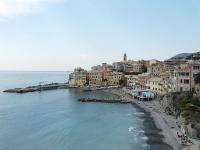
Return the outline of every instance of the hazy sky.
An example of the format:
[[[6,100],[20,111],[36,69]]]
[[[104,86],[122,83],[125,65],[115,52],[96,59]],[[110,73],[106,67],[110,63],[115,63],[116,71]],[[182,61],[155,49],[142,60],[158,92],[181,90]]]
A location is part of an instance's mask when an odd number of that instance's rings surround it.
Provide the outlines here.
[[[75,67],[81,66],[87,69],[91,66],[104,62],[110,63],[121,59],[125,51],[130,59],[152,59],[154,58],[164,60],[178,53],[200,51],[200,0],[0,0],[0,70],[71,70]]]

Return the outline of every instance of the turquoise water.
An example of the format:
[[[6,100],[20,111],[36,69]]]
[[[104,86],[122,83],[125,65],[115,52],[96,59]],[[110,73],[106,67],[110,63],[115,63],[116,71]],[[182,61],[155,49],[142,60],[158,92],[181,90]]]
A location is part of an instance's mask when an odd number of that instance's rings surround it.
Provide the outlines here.
[[[91,103],[82,103],[77,101],[78,98],[83,97],[107,97],[114,96],[109,94],[98,91],[90,93],[81,91],[76,89],[57,90],[22,94],[9,94],[0,92],[0,150],[136,150],[149,149],[149,145],[147,143],[147,138],[144,133],[144,129],[142,116],[144,116],[144,112],[138,112],[132,105]],[[32,85],[36,85],[40,82],[50,83],[53,82],[65,82],[67,79],[67,72],[0,72],[0,91],[4,90],[8,88],[21,87]]]

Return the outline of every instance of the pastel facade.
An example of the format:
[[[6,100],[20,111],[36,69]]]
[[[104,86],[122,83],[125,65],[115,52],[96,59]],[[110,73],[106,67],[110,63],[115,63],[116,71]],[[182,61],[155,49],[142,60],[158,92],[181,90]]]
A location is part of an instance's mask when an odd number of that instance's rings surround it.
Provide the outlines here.
[[[103,73],[99,71],[95,70],[91,70],[93,71],[89,71],[87,74],[87,77],[89,85],[92,86],[101,86],[102,85]]]
[[[123,73],[117,72],[112,72],[108,78],[108,85],[111,86],[120,86],[122,81],[123,75]]]
[[[161,74],[167,71],[168,71],[169,68],[168,67],[166,64],[160,62],[158,63],[153,64],[148,67],[147,72],[151,74],[152,76],[153,78],[153,76],[160,77]]]
[[[89,72],[81,68],[76,68],[73,73],[70,74],[69,78],[69,82],[70,86],[74,86],[81,87],[86,85],[95,86],[125,86],[133,88],[148,89],[157,93],[158,94],[162,94],[166,92],[185,91],[196,91],[200,93],[200,85],[196,85],[194,81],[196,74],[200,72],[200,61],[196,59],[191,61],[174,60],[170,60],[162,62],[155,60],[143,60],[139,61],[127,60],[127,56],[126,53],[123,57],[122,61],[114,63],[110,65],[106,63],[102,63],[101,65],[93,66]],[[144,71],[144,66],[147,67],[147,73],[144,73],[136,75],[131,75],[129,74],[139,73]],[[200,53],[194,56],[196,58],[200,58]]]
[[[142,62],[138,61],[129,61],[125,63],[124,64],[124,70],[125,72],[129,72],[142,73],[143,72],[143,68],[144,64]]]
[[[148,73],[142,73],[144,74],[139,74],[137,80],[137,87],[141,89],[146,89],[147,80],[150,78],[150,74]]]
[[[184,64],[180,65],[176,70],[175,68],[174,75],[174,82],[173,80],[174,91],[182,92],[183,91],[190,91],[191,89],[191,75],[190,68],[188,64]]]
[[[174,91],[182,92],[183,91],[195,91],[195,89],[197,86],[196,86],[194,81],[195,77],[196,74],[200,72],[200,62],[198,61],[192,61],[185,64],[182,64],[174,70],[174,80],[173,78],[174,86]],[[198,89],[196,89],[196,90],[200,90]]]
[[[151,78],[147,80],[147,85],[146,83],[147,89],[148,89],[158,94],[161,94],[165,92],[164,89],[164,82],[162,78],[156,77],[152,77],[154,78]]]
[[[101,70],[102,74],[102,77],[103,85],[108,85],[108,79],[111,74],[113,71],[113,66],[105,63],[103,63],[102,66]]]
[[[102,65],[94,66],[90,69],[92,70],[88,72],[88,77],[87,75],[89,85],[92,86],[106,86],[108,83],[108,79],[111,73],[112,73],[113,67],[112,65],[109,65],[105,63],[102,63]]]
[[[125,82],[127,87],[136,87],[137,80],[138,76],[136,75],[125,75],[124,78],[125,78]]]
[[[115,71],[119,71],[124,72],[122,71],[127,72],[132,72],[141,73],[143,72],[144,64],[145,66],[145,61],[141,60],[142,61],[138,61],[128,60],[128,59],[126,54],[124,54],[122,61],[118,62],[114,62],[113,64],[113,68]]]

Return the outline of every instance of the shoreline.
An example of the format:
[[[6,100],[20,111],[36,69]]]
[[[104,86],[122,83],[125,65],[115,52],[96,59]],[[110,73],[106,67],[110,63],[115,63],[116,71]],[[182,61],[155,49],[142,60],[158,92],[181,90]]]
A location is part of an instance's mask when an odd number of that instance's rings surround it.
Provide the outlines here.
[[[160,144],[164,145],[167,149],[180,150],[181,148],[178,142],[171,131],[167,125],[167,124],[160,114],[153,112],[149,111],[147,107],[149,107],[136,103],[138,102],[133,102],[132,105],[141,111],[145,112],[146,118],[144,118],[144,123],[144,127],[148,127],[146,128],[145,129],[145,135],[146,133],[147,137],[154,138],[154,136],[160,136],[160,138],[162,142]],[[145,125],[146,124],[145,122],[148,121],[147,124],[151,123],[151,128],[153,128],[155,129],[157,133],[149,133],[149,128],[148,130],[149,125]],[[150,138],[150,144],[152,143]]]
[[[122,89],[111,89],[107,90],[104,90],[104,92],[108,92],[119,96],[123,99],[130,100],[132,101],[131,105],[137,109],[145,114],[144,118],[144,124],[143,122],[145,133],[145,134],[148,138],[147,142],[151,147],[150,149],[174,150],[179,150],[182,148],[181,147],[175,136],[176,136],[176,131],[178,131],[177,126],[176,128],[175,120],[173,120],[171,116],[170,120],[163,111],[162,108],[157,109],[158,105],[155,100],[146,102],[136,100]],[[170,121],[170,127],[168,122],[168,121]]]
[[[155,120],[154,119],[151,114],[151,113],[146,111],[145,109],[134,103],[132,103],[132,106],[138,110],[139,111],[144,113],[146,115],[142,117],[144,119],[143,123],[144,127],[144,134],[148,137],[147,144],[151,145],[150,146],[150,149],[155,150],[153,149],[172,150],[174,149],[171,143],[169,143],[163,139],[166,137],[162,134],[163,130],[159,128],[158,127]]]

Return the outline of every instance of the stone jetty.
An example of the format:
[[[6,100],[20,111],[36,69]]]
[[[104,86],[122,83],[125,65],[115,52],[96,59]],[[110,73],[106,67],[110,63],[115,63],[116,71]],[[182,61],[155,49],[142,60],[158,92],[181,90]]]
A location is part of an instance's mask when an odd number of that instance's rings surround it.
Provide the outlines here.
[[[82,98],[78,99],[78,101],[83,102],[94,102],[109,103],[119,103],[124,104],[131,103],[131,101],[124,100],[118,99],[103,99],[89,98]]]
[[[27,87],[23,88],[19,88],[9,89],[2,92],[13,93],[24,93],[31,92],[42,91],[49,90],[60,89],[64,89],[69,88],[69,87],[68,83],[50,83],[52,84],[47,84],[32,86]]]

